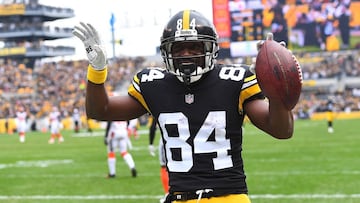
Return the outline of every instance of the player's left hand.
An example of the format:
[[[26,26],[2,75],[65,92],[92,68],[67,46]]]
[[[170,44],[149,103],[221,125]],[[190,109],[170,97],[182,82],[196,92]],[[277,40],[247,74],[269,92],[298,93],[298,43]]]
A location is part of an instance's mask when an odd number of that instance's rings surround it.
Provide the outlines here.
[[[257,51],[259,51],[263,45],[266,39],[267,40],[273,40],[273,33],[270,32],[266,34],[266,36],[265,40],[261,40],[258,42],[257,42],[256,46],[257,44]],[[250,65],[250,70],[254,75],[255,73],[255,63],[254,63]],[[284,47],[288,46],[286,44],[286,42],[282,41],[278,43]],[[291,52],[290,49],[289,51]]]
[[[257,44],[257,50],[259,51],[264,43],[266,39],[267,40],[273,40],[273,33],[269,32],[270,33],[267,33],[265,40],[260,40]],[[282,45],[284,47],[288,46],[286,44],[286,42],[282,41],[280,43],[279,41],[280,45]]]
[[[273,40],[273,33],[269,32],[268,34],[267,32],[266,38],[265,40],[260,40],[257,44],[257,50],[259,51],[264,43],[265,41],[266,40]],[[296,57],[293,55],[291,50],[290,49],[286,49],[292,54],[292,56],[298,67],[300,67],[300,65]],[[251,64],[250,69],[250,71],[254,73],[255,75],[255,64]],[[282,41],[278,43],[280,44],[280,45],[286,48],[287,46],[286,42]]]

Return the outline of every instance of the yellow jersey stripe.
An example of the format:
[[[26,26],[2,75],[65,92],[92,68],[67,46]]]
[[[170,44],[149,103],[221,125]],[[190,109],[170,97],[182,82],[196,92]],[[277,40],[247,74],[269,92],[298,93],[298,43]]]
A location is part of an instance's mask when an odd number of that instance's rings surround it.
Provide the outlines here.
[[[190,21],[189,23],[190,17],[190,12],[189,10],[185,10],[183,13],[183,30],[188,30],[189,28],[189,27]]]
[[[136,89],[133,84],[129,86],[128,90],[128,94],[130,95],[140,102],[145,109],[150,113],[149,107],[147,105],[141,93],[137,90]]]
[[[247,82],[252,80],[256,78],[255,74],[254,76],[253,74],[252,76],[245,78],[244,82]]]
[[[242,112],[243,110],[243,104],[246,100],[252,96],[257,94],[261,92],[261,90],[258,84],[254,84],[256,85],[253,85],[247,88],[242,90],[240,94],[239,101],[239,111]]]
[[[134,81],[138,84],[139,84],[139,79],[137,75],[136,74],[133,78]]]

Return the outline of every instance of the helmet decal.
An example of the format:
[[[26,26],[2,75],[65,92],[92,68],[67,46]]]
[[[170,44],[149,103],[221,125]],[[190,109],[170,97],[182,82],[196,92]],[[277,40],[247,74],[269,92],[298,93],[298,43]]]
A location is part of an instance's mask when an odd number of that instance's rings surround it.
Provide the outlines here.
[[[185,10],[184,12],[183,10],[183,19],[182,17],[183,21],[183,29],[185,30],[189,29],[189,22],[190,16],[190,12],[189,10]],[[193,25],[193,30],[194,28],[194,23]]]
[[[196,26],[196,19],[194,18],[191,19],[191,23],[190,20],[190,12],[189,10],[185,10],[184,12],[183,10],[183,17],[178,19],[177,24],[177,30],[175,33],[175,37],[186,36],[195,36],[197,35]]]

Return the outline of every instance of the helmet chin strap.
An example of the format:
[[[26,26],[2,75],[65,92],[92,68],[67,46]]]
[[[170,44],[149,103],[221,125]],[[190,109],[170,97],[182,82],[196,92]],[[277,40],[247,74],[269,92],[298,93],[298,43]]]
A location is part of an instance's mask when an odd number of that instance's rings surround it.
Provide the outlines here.
[[[193,81],[191,81],[191,74],[195,71],[197,70],[196,65],[195,63],[182,63],[180,64],[179,65],[179,70],[181,70],[183,82],[187,85],[191,85],[189,84]]]
[[[198,73],[202,73],[202,68],[198,66],[192,71],[194,72],[188,72],[192,70],[188,69],[185,73],[180,71],[179,67],[174,73],[179,80],[187,85],[188,85],[199,80],[202,76],[202,74],[198,74]],[[183,69],[182,70],[183,72]]]

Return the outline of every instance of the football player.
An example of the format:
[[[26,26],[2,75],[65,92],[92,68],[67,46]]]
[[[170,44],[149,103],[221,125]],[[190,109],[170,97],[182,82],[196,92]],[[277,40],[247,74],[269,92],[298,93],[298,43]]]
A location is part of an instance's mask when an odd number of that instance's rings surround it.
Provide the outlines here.
[[[87,75],[86,110],[88,116],[98,120],[128,120],[149,113],[155,118],[161,131],[166,160],[166,165],[169,176],[169,194],[166,202],[174,202],[191,203],[199,201],[203,203],[249,203],[248,191],[242,156],[242,125],[245,114],[255,126],[277,139],[287,139],[292,137],[294,125],[292,113],[280,101],[273,99],[276,95],[268,95],[269,101],[265,100],[255,76],[247,65],[216,64],[216,58],[218,54],[218,38],[214,25],[199,12],[192,10],[186,10],[176,13],[165,26],[161,39],[160,49],[166,68],[145,68],[137,73],[128,89],[128,95],[123,96],[109,97],[104,84],[107,77],[107,63],[105,50],[101,43],[97,30],[90,24],[81,22],[79,26],[75,26],[73,34],[83,41],[89,62]],[[273,40],[270,36],[267,40]]]
[[[333,124],[334,119],[335,117],[334,108],[335,110],[333,99],[329,98],[326,103],[326,117],[328,129],[328,133],[334,133]]]
[[[136,119],[132,119],[128,121],[128,125],[129,137],[133,136],[135,139],[139,139],[138,130],[138,125],[139,123],[138,118],[134,118]]]
[[[64,142],[64,139],[60,132],[62,127],[61,122],[61,114],[56,106],[54,106],[53,105],[52,110],[49,115],[50,129],[50,134],[51,132],[50,138],[48,141],[49,144],[54,144],[56,138],[57,139],[58,139],[59,144],[60,143]]]
[[[160,201],[161,203],[165,201],[166,197],[168,194],[169,190],[169,186],[168,173],[166,167],[166,160],[165,153],[162,140],[160,137],[158,149],[159,154],[160,172],[160,178],[163,188],[164,194],[165,192],[165,197],[160,199]],[[151,125],[150,123],[149,132],[149,151],[151,156],[155,156],[155,152],[154,143],[156,132],[157,127],[156,120],[152,117],[149,118]]]
[[[73,119],[74,128],[74,132],[77,133],[80,131],[81,118],[80,113],[78,108],[74,108],[73,111],[72,119]]]
[[[107,159],[109,172],[107,178],[115,178],[116,174],[116,152],[119,152],[127,165],[130,169],[133,177],[137,177],[137,172],[135,167],[135,163],[131,154],[127,151],[128,143],[128,121],[108,121],[105,136],[104,141],[107,146],[107,154],[108,158]]]
[[[150,124],[149,129],[149,151],[151,156],[155,156],[155,150],[154,143],[156,132],[157,127],[156,124],[157,126],[155,119],[151,116],[149,116],[149,120],[148,118]]]
[[[166,202],[166,199],[169,193],[169,181],[168,172],[166,166],[166,157],[165,153],[162,139],[160,139],[159,142],[159,154],[160,172],[160,178],[165,196],[162,198],[160,200],[161,203]]]
[[[27,117],[27,112],[25,110],[24,106],[20,105],[18,108],[18,111],[16,113],[17,127],[17,131],[19,135],[19,141],[22,143],[26,142],[25,141],[26,131],[27,125],[26,121]]]

